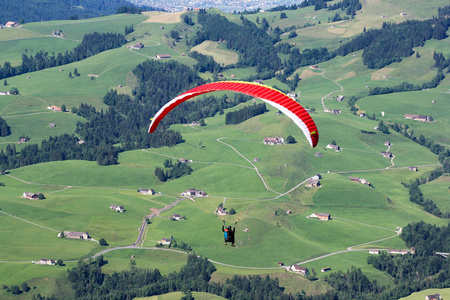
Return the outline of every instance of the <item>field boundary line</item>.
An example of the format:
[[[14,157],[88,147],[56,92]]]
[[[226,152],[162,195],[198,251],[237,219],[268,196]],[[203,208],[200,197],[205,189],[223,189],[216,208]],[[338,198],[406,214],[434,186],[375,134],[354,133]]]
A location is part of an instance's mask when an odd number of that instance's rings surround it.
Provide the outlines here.
[[[21,221],[26,222],[35,226],[36,226],[49,230],[56,232],[61,232],[61,230],[58,230],[43,226],[35,223],[18,217],[14,215],[12,215],[3,211],[0,211],[0,213],[4,214],[17,219]]]

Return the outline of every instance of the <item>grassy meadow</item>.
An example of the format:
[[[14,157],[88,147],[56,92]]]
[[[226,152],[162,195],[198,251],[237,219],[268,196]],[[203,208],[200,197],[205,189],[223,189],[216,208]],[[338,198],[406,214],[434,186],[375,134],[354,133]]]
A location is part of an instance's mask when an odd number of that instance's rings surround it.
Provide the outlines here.
[[[88,161],[49,162],[15,169],[0,177],[5,186],[0,186],[0,284],[21,284],[24,280],[38,287],[31,293],[58,294],[61,298],[68,297],[67,281],[61,280],[77,260],[90,257],[101,250],[134,244],[145,217],[179,199],[182,192],[190,188],[204,190],[209,197],[186,199],[154,218],[143,236],[142,248],[113,250],[104,255],[108,262],[102,269],[107,273],[128,269],[132,255],[138,267],[158,268],[164,274],[179,270],[186,261],[186,255],[161,249],[143,249],[154,247],[162,237],[173,237],[190,245],[196,253],[218,262],[212,280],[223,281],[235,274],[269,274],[290,292],[304,291],[308,294],[324,293],[329,287],[321,280],[312,282],[278,267],[278,261],[288,265],[319,258],[301,265],[315,270],[320,280],[325,276],[320,270],[325,267],[345,272],[352,264],[362,269],[369,278],[383,285],[393,285],[392,278],[366,264],[369,248],[406,248],[395,231],[411,222],[423,220],[440,226],[448,224],[448,220],[440,219],[424,212],[421,207],[409,201],[408,190],[400,183],[426,175],[438,165],[437,155],[395,132],[368,134],[379,122],[352,115],[345,102],[335,101],[336,96],[367,96],[367,87],[396,85],[404,81],[415,83],[427,82],[436,74],[432,57],[434,48],[448,54],[448,40],[428,42],[418,49],[420,59],[414,55],[380,70],[370,70],[363,65],[360,51],[322,63],[318,71],[303,67],[296,71],[302,78],[296,90],[301,105],[316,109],[312,116],[320,132],[320,140],[316,149],[311,149],[304,136],[286,115],[276,115],[277,109],[267,105],[269,111],[237,125],[225,125],[225,114],[206,119],[206,127],[194,127],[179,123],[170,128],[181,132],[185,142],[171,148],[143,149],[120,153],[118,165],[104,167]],[[44,22],[24,24],[22,28],[0,30],[0,61],[10,60],[13,65],[20,64],[20,53],[32,54],[41,50],[58,52],[72,49],[87,32],[123,32],[125,26],[133,25],[135,31],[127,36],[130,45],[141,41],[146,47],[133,51],[126,47],[110,50],[76,63],[9,78],[6,90],[17,86],[21,95],[0,97],[0,114],[12,129],[11,136],[0,138],[0,150],[17,141],[22,134],[28,135],[32,144],[54,135],[73,133],[77,122],[86,120],[70,113],[56,113],[47,109],[50,105],[65,106],[69,109],[87,103],[99,109],[108,107],[102,102],[104,94],[112,88],[129,95],[137,83],[131,72],[136,65],[159,54],[170,54],[174,60],[192,66],[197,62],[184,53],[193,50],[213,56],[220,64],[237,60],[236,54],[218,43],[206,42],[190,50],[183,38],[195,34],[196,28],[177,21],[178,15],[152,13],[148,15],[118,15],[85,20]],[[427,18],[446,2],[441,0],[430,3],[385,0],[368,1],[353,19],[330,24],[327,20],[336,12],[326,10],[314,11],[313,7],[287,12],[288,18],[280,20],[280,11],[245,15],[251,20],[266,18],[272,28],[296,26],[298,37],[291,39],[282,34],[282,42],[294,43],[301,49],[325,46],[332,49],[364,28],[379,28],[383,22]],[[364,97],[356,103],[361,110],[387,122],[400,122],[442,144],[449,145],[448,107],[450,82],[448,78],[433,90]],[[155,167],[162,167],[166,158],[192,160],[193,174],[163,183],[154,176]],[[447,176],[421,186],[422,192],[444,210],[449,210]],[[96,240],[104,237],[110,246],[101,247],[97,242],[56,238],[59,231],[85,231]],[[232,225],[237,219],[236,248],[223,245],[222,220]],[[298,143],[273,146],[262,145],[263,137],[292,135]],[[224,78],[242,79],[256,74],[256,67],[224,70]],[[30,262],[41,258],[69,260],[64,267],[34,265]],[[436,121],[429,123],[402,120],[405,113],[432,115]],[[299,184],[316,174],[322,175],[321,187],[311,188]],[[220,217],[213,212],[221,202],[228,210],[235,209],[236,215]],[[46,199],[33,201],[20,197],[26,191],[45,194]],[[315,212],[330,213],[333,220],[324,222],[307,217]],[[287,85],[275,79],[264,80],[264,84],[288,90]],[[384,158],[379,152],[387,150],[384,141],[390,141],[393,161]],[[324,112],[321,99],[327,95],[324,101],[326,108],[342,109],[342,114],[334,115]],[[350,181],[349,176],[364,178],[372,183],[369,187]],[[153,188],[159,193],[153,196],[136,193],[138,188]],[[179,292],[147,299],[180,299]],[[343,149],[340,153],[325,147],[334,140]],[[168,37],[171,30],[178,30],[182,39],[177,42]],[[62,30],[66,39],[48,37],[53,30]],[[119,214],[108,207],[112,204],[125,206],[126,211]],[[194,293],[197,299],[221,299],[213,295]],[[171,221],[170,216],[175,213],[187,218],[182,221]],[[250,100],[226,111],[233,111],[254,103]],[[346,250],[351,246],[353,250],[321,258],[328,254]],[[413,173],[407,168],[419,165],[419,172]],[[69,78],[76,67],[81,76]],[[226,15],[239,24],[239,15]],[[212,78],[212,74],[200,74],[204,79]],[[10,296],[1,290],[0,298]],[[56,123],[56,128],[49,128],[49,123]],[[379,17],[388,14],[387,20]]]

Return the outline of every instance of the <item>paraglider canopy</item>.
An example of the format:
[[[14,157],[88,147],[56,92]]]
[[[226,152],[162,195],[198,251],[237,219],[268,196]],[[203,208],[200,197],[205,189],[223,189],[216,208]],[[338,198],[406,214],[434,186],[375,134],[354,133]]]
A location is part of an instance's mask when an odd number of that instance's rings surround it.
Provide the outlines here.
[[[161,108],[152,119],[149,129],[149,133],[153,132],[161,121],[170,111],[183,102],[189,99],[202,94],[217,91],[231,91],[243,93],[260,99],[268,103],[278,109],[294,121],[297,126],[302,130],[311,147],[316,147],[319,139],[318,131],[314,122],[306,110],[297,102],[283,93],[270,87],[255,83],[236,81],[220,81],[199,86],[187,91],[173,99]]]

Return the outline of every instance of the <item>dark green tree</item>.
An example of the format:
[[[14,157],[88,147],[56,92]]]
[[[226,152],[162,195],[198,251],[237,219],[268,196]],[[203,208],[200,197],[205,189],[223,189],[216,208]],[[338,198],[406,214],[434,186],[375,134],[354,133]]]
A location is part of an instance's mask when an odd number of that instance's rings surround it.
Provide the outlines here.
[[[39,193],[38,195],[38,199],[42,200],[46,198],[45,197],[43,193]]]
[[[232,215],[236,214],[236,210],[235,212],[234,208],[232,208],[229,210],[229,214]]]
[[[16,295],[20,294],[21,291],[20,290],[19,286],[16,285],[12,285],[10,288],[12,294]]]
[[[74,70],[74,71],[73,75],[78,77],[79,76],[81,75],[79,73],[76,67]]]
[[[297,143],[296,139],[290,135],[286,138],[286,143],[291,144]]]
[[[102,237],[99,241],[99,244],[102,246],[107,246],[108,245],[107,241],[103,238]]]
[[[31,289],[30,288],[26,282],[23,282],[22,285],[22,290],[23,292],[27,292]]]
[[[10,89],[10,94],[14,95],[18,95],[19,94],[19,90],[17,88],[13,87]]]
[[[64,266],[64,263],[62,259],[58,259],[56,263],[58,266]]]
[[[3,83],[4,86],[7,86],[8,84],[6,78]]]
[[[64,112],[66,111],[66,107],[63,103],[63,105],[61,105],[61,111]]]

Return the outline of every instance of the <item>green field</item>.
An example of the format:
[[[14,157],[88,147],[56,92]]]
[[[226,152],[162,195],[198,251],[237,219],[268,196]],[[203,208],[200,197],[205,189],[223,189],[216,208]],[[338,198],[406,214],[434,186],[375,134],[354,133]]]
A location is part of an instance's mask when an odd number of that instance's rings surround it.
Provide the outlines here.
[[[437,294],[437,293],[441,295],[441,299],[449,299],[450,297],[450,289],[448,288],[444,289],[429,289],[422,291],[414,293],[411,295],[407,297],[402,298],[399,300],[419,300],[426,299],[424,298],[428,295],[433,295]]]
[[[426,198],[430,198],[439,208],[443,212],[450,211],[450,177],[446,176],[445,177],[441,177],[433,181],[426,184],[419,186],[422,192]]]
[[[379,122],[352,115],[345,102],[335,101],[337,95],[363,97],[355,104],[363,111],[387,122],[398,122],[409,125],[417,135],[422,134],[446,146],[450,145],[449,98],[450,78],[445,79],[436,89],[367,97],[368,87],[396,85],[406,81],[416,84],[428,81],[435,75],[433,51],[441,51],[448,55],[449,38],[441,41],[429,41],[414,50],[420,53],[420,59],[413,55],[379,70],[370,70],[362,63],[362,50],[319,64],[319,71],[303,67],[296,71],[302,78],[296,90],[301,105],[316,109],[312,116],[320,132],[319,145],[312,150],[297,126],[285,115],[276,115],[277,109],[268,105],[269,111],[237,125],[225,125],[225,114],[205,119],[206,127],[197,127],[180,124],[170,127],[183,135],[184,142],[176,146],[121,152],[118,165],[102,166],[86,161],[64,161],[44,163],[13,169],[0,178],[0,229],[0,284],[20,284],[25,281],[38,287],[28,294],[56,295],[60,298],[72,298],[66,273],[80,259],[89,258],[102,250],[131,245],[136,241],[141,224],[145,217],[177,200],[185,189],[194,188],[207,192],[208,197],[186,199],[154,218],[145,231],[139,248],[114,250],[103,254],[108,263],[102,269],[109,274],[129,268],[131,256],[138,267],[159,269],[163,275],[179,270],[186,263],[186,254],[169,251],[165,248],[151,249],[163,238],[172,237],[191,246],[195,253],[216,261],[212,281],[223,282],[234,275],[269,274],[291,293],[303,291],[309,295],[324,293],[331,288],[322,280],[327,274],[319,271],[325,267],[346,272],[353,264],[380,285],[390,286],[395,283],[391,277],[367,264],[368,249],[407,248],[395,231],[411,222],[422,221],[442,226],[449,222],[424,212],[421,207],[409,201],[409,191],[401,183],[425,176],[439,165],[438,157],[425,148],[395,132],[384,134],[373,129]],[[103,97],[111,88],[130,95],[138,83],[131,71],[136,65],[159,54],[170,54],[172,59],[192,67],[197,61],[184,54],[194,50],[213,56],[216,61],[224,64],[237,62],[238,56],[223,44],[209,41],[190,49],[184,40],[194,35],[199,25],[189,26],[183,23],[148,23],[146,15],[117,15],[84,20],[56,21],[24,24],[22,28],[0,30],[0,62],[7,61],[19,66],[22,53],[34,54],[38,51],[61,52],[75,48],[86,32],[123,32],[125,27],[133,24],[135,31],[127,36],[128,44],[143,42],[144,49],[132,50],[124,46],[75,63],[9,78],[5,91],[17,86],[21,95],[0,97],[0,114],[12,129],[12,135],[0,138],[0,151],[13,143],[19,152],[25,144],[15,144],[21,135],[27,135],[33,144],[52,136],[74,132],[77,122],[87,121],[69,112],[57,113],[47,109],[52,105],[64,105],[69,109],[87,103],[105,111]],[[245,15],[251,20],[266,18],[272,28],[296,26],[298,37],[291,39],[282,34],[281,39],[301,49],[323,46],[333,49],[363,29],[380,28],[382,23],[429,18],[446,2],[441,0],[431,3],[386,0],[365,2],[355,18],[331,24],[327,20],[336,12],[326,10],[314,11],[313,7],[287,12],[288,19],[279,19],[280,11]],[[192,175],[161,183],[153,173],[167,159],[191,159]],[[424,195],[434,201],[442,211],[450,210],[448,176],[420,186]],[[287,265],[298,263],[316,272],[319,280],[314,282],[279,268],[278,261]],[[71,240],[56,237],[60,231],[84,231],[96,240],[103,238],[110,244],[103,247],[94,241]],[[222,219],[232,225],[237,219],[236,249],[223,244]],[[224,70],[225,79],[244,79],[257,74],[256,67]],[[263,137],[292,135],[298,143],[272,146],[262,144]],[[405,113],[432,115],[435,121],[430,124],[402,119]],[[41,258],[65,260],[66,266],[41,266],[30,263]],[[309,188],[305,185],[308,177],[321,174],[321,187]],[[234,209],[237,214],[220,217],[213,213],[221,202],[227,210]],[[25,191],[45,194],[46,199],[32,201],[21,197]],[[264,84],[288,90],[289,86],[275,78],[264,80]],[[332,220],[324,222],[307,217],[314,213],[330,213]],[[379,152],[387,150],[384,141],[390,141],[394,160],[385,159]],[[180,299],[182,293],[172,293],[144,299]],[[350,176],[363,178],[371,182],[371,187],[352,182]],[[194,293],[195,299],[223,299],[211,294]],[[155,189],[158,195],[141,195],[136,191],[140,188]],[[324,101],[326,108],[343,110],[337,115],[324,112],[321,99],[327,95]],[[340,153],[325,147],[333,140],[343,149]],[[54,30],[62,30],[66,38],[60,39],[48,36]],[[108,207],[112,204],[124,206],[126,211],[119,214]],[[178,30],[182,38],[178,42],[169,37],[171,30]],[[233,111],[254,103],[250,100],[224,112]],[[234,22],[241,23],[238,15],[222,14]],[[171,221],[171,214],[186,216],[186,220]],[[10,299],[11,294],[1,289],[0,298]],[[68,78],[76,67],[81,76]],[[409,172],[409,166],[419,166],[419,172]],[[214,74],[206,73],[200,77],[211,79]],[[188,12],[195,22],[195,12]]]
[[[192,48],[191,51],[196,51],[203,54],[212,56],[216,62],[226,65],[238,63],[238,54],[233,52],[229,50],[221,49],[220,44],[216,42],[208,41],[203,42],[203,43]]]

